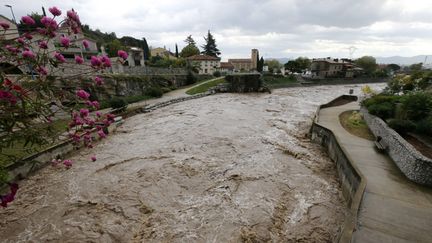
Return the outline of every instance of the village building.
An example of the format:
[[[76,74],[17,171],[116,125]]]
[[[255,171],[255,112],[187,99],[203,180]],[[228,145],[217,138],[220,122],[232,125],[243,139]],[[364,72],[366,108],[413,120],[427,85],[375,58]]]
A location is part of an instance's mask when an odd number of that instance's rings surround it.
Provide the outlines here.
[[[315,79],[336,78],[354,78],[357,72],[361,72],[362,69],[358,67],[349,59],[335,59],[329,57],[323,58],[312,59],[311,68],[311,78]]]
[[[132,67],[137,66],[145,66],[144,56],[144,52],[142,48],[136,47],[129,47],[127,48],[128,54],[128,58],[126,61],[127,63],[125,64]]]
[[[223,73],[227,73],[228,74],[233,72],[234,70],[234,65],[232,63],[228,62],[222,62],[220,63],[220,67],[219,71]]]
[[[253,71],[257,69],[257,65],[258,57],[259,53],[257,49],[252,49],[251,52],[251,57],[249,58],[232,59],[228,59],[228,62],[232,64],[234,67],[234,71],[236,72]]]
[[[152,57],[158,56],[164,58],[173,59],[177,59],[177,58],[174,53],[173,53],[165,48],[157,47],[159,48],[152,48],[150,51]]]
[[[6,17],[2,15],[0,15],[0,23],[5,23],[9,25],[9,29],[5,30],[3,30],[1,35],[0,36],[1,39],[4,40],[11,40],[15,39],[19,37],[17,26],[13,21]]]
[[[193,66],[197,67],[198,71],[199,71],[198,74],[211,74],[211,76],[214,72],[219,70],[221,65],[220,60],[220,58],[202,54],[198,55],[196,55],[186,58],[187,62]]]

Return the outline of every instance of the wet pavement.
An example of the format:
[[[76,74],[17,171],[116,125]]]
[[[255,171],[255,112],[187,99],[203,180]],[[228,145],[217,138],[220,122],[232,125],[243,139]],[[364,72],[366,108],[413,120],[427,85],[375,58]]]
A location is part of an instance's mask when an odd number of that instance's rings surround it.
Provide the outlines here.
[[[317,242],[328,242],[335,238],[342,225],[346,210],[334,165],[319,146],[311,143],[307,136],[317,106],[347,92],[351,87],[359,92],[361,86],[322,86],[318,87],[279,89],[270,94],[220,94],[176,104],[147,114],[137,115],[128,119],[116,133],[99,143],[94,149],[80,151],[70,157],[75,163],[71,169],[48,167],[41,170],[28,179],[21,181],[16,200],[7,209],[0,209],[0,238],[2,242],[230,242],[288,242],[292,241]],[[89,162],[92,154],[97,154],[97,162]]]

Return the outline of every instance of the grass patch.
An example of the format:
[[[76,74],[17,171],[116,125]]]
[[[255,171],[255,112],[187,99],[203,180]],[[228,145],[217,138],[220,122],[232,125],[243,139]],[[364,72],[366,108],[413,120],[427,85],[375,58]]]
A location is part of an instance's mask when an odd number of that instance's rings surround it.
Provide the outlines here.
[[[265,76],[263,77],[264,83],[268,86],[272,88],[282,87],[297,83],[297,81],[295,77],[291,76],[283,77],[285,76],[279,76],[274,75],[270,76]]]
[[[342,126],[351,134],[358,137],[373,141],[376,139],[368,127],[361,114],[357,111],[345,111],[339,115],[339,119]]]
[[[216,79],[212,81],[204,83],[188,90],[187,89],[186,94],[191,95],[202,93],[207,91],[211,88],[219,84],[224,83],[226,82],[224,78],[219,78],[221,79]]]

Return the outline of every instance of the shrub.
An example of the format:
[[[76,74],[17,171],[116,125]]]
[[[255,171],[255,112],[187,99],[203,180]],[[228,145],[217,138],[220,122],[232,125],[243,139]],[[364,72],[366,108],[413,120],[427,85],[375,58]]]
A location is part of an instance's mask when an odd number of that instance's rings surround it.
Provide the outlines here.
[[[416,132],[420,134],[425,134],[429,136],[432,136],[432,116],[430,116],[427,118],[422,120],[417,123]]]
[[[114,109],[120,109],[121,111],[125,110],[128,104],[126,100],[122,98],[118,97],[113,97],[109,102],[110,107]]]
[[[370,105],[368,108],[369,113],[373,115],[377,116],[385,120],[394,116],[394,113],[395,109],[394,105],[389,102],[385,102],[383,103],[378,103]]]
[[[393,129],[397,132],[401,134],[405,134],[409,132],[414,131],[416,128],[416,124],[411,121],[407,120],[397,119],[390,119],[387,124]]]
[[[432,112],[432,96],[429,94],[425,92],[415,92],[417,93],[412,93],[408,95],[403,96],[402,101],[402,107],[406,113],[409,120],[412,120],[417,121],[429,116],[428,115]]]
[[[158,98],[159,96],[160,98],[163,94],[163,90],[159,87],[150,87],[145,91],[145,95]]]
[[[195,74],[191,71],[188,71],[186,78],[186,85],[194,84],[197,80],[197,78]]]
[[[166,93],[171,91],[171,89],[167,87],[162,87],[161,89],[163,93]]]
[[[391,95],[387,95],[379,94],[381,95],[376,95],[371,97],[371,98],[365,100],[363,103],[366,107],[368,107],[375,104],[379,104],[384,103],[386,102],[391,104],[394,105],[398,102],[400,101],[400,96]]]
[[[219,71],[215,71],[214,73],[213,71],[213,76],[216,77],[220,77],[221,76],[221,72]]]

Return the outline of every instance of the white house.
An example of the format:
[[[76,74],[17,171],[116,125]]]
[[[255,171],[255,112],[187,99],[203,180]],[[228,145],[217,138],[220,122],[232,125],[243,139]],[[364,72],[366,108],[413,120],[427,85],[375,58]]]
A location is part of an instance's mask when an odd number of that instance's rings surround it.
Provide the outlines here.
[[[192,65],[197,67],[199,71],[199,74],[211,74],[211,75],[216,71],[220,69],[220,58],[202,54],[198,55],[194,55],[185,59]]]

